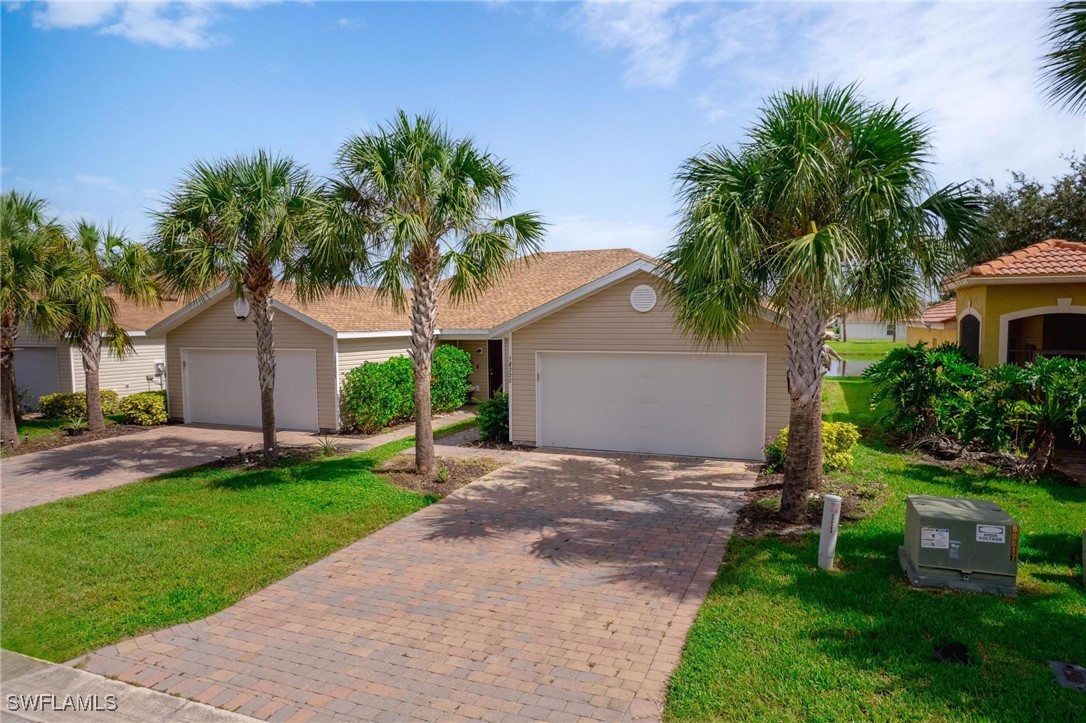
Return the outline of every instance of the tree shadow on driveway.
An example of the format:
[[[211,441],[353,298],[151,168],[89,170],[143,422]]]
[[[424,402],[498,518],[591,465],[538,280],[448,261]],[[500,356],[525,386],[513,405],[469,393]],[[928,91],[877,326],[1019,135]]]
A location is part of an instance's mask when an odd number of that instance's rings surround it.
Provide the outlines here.
[[[565,456],[533,455],[530,462],[503,469],[427,510],[430,540],[482,541],[501,536],[519,536],[530,556],[560,566],[599,567],[599,575],[578,575],[585,586],[620,581],[681,597],[709,551],[716,555],[713,570],[721,557],[726,536],[717,536],[723,522],[728,530],[742,501],[739,494],[753,484],[757,467],[739,462],[645,457]]]

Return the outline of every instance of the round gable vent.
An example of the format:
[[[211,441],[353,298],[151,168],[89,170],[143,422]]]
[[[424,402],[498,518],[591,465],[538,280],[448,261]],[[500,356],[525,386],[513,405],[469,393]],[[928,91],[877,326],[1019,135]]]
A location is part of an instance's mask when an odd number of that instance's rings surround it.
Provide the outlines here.
[[[642,284],[635,287],[632,291],[630,297],[631,306],[638,312],[649,312],[655,307],[657,299],[657,294],[652,286]]]
[[[243,296],[235,299],[233,306],[233,308],[236,318],[243,321],[249,315],[250,309],[250,302]]]

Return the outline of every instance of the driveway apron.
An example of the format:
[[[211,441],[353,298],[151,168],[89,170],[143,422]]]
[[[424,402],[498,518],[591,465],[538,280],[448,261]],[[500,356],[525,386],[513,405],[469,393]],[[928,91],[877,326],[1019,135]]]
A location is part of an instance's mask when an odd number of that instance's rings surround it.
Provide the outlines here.
[[[135,638],[88,655],[78,663],[90,671],[266,720],[579,720],[655,719],[660,716],[668,678],[678,661],[685,636],[721,561],[743,490],[753,484],[755,468],[740,462],[533,453],[423,510],[381,530],[206,619]]]

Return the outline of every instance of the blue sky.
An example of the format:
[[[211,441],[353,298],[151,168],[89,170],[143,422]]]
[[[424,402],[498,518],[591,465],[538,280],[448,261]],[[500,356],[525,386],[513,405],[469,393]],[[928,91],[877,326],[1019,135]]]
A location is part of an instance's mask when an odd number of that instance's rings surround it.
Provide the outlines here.
[[[372,127],[401,107],[410,112],[435,111],[457,134],[470,135],[510,162],[518,176],[518,207],[540,211],[550,224],[549,249],[631,246],[655,254],[667,244],[675,210],[672,177],[681,160],[712,144],[735,145],[766,93],[809,80],[861,81],[870,98],[900,99],[923,113],[936,130],[936,175],[940,183],[990,177],[1005,182],[1012,168],[1046,180],[1067,167],[1059,155],[1083,151],[1084,123],[1045,105],[1037,79],[1046,9],[1041,3],[732,3],[696,4],[366,3],[362,2],[62,3],[5,3],[2,19],[2,106],[0,114],[2,185],[44,195],[64,221],[82,216],[123,226],[138,239],[148,230],[147,208],[153,207],[191,161],[265,147],[293,155],[321,176],[329,173],[336,148],[348,134]]]

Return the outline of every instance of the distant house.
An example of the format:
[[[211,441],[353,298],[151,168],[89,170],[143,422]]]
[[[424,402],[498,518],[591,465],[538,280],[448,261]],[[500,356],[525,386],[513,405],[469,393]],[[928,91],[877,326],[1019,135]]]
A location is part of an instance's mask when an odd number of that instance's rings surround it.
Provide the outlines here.
[[[906,341],[910,346],[922,341],[931,346],[938,346],[944,343],[956,343],[958,339],[956,308],[957,303],[954,298],[946,301],[935,303],[926,308],[919,319],[908,322],[906,326]]]
[[[948,312],[950,301],[930,307],[925,312],[921,323],[910,325],[909,340],[956,341],[984,367],[1002,363],[1026,363],[1040,356],[1063,356],[1086,359],[1086,243],[1052,239],[1040,242],[971,268],[947,281],[943,288],[955,292],[953,317]]]
[[[120,396],[164,388],[165,343],[163,339],[148,336],[147,329],[182,307],[182,301],[170,300],[157,307],[141,306],[115,296],[118,323],[130,334],[133,349],[121,359],[111,352],[103,351],[100,367],[100,389],[116,391]],[[85,391],[85,379],[80,351],[66,341],[42,336],[31,327],[21,326],[15,349],[14,360],[16,384],[25,407],[34,410],[40,396],[61,392],[68,393]]]
[[[895,323],[884,321],[874,310],[866,309],[839,315],[833,323],[837,328],[838,337],[843,341],[856,340],[896,340],[905,338],[907,329],[905,321]]]

